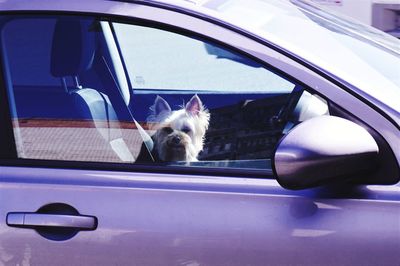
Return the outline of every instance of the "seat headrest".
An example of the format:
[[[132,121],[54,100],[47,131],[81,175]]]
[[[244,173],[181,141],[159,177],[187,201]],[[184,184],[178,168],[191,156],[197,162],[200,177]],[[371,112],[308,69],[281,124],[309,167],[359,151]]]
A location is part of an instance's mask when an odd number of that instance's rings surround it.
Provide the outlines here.
[[[51,74],[56,77],[75,76],[91,67],[94,57],[96,48],[95,31],[91,31],[90,28],[92,21],[88,20],[73,18],[63,18],[56,21],[53,38],[51,57]]]

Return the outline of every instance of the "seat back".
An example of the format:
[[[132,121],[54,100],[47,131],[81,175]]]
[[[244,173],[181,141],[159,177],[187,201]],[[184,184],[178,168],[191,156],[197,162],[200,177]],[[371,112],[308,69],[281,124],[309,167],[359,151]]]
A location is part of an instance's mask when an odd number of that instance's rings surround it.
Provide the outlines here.
[[[121,160],[126,161],[134,161],[133,157],[130,152],[123,139],[118,117],[112,104],[108,96],[104,93],[94,88],[87,88],[84,83],[80,85],[79,76],[92,68],[96,53],[96,31],[93,29],[95,24],[90,21],[86,21],[64,18],[58,20],[54,29],[51,59],[51,74],[59,78],[74,104],[75,110],[82,119],[92,122],[97,131],[111,146],[111,147]],[[68,80],[72,80],[73,86],[68,86]]]

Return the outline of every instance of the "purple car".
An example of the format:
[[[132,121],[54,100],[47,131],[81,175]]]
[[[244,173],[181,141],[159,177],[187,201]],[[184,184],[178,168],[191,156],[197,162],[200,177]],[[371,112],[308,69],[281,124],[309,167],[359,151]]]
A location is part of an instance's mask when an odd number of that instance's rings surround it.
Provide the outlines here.
[[[400,265],[400,40],[353,20],[323,10],[306,0],[147,0],[84,0],[53,1],[45,0],[1,0],[0,5],[0,265],[176,265],[189,266],[212,265],[298,265],[311,266]]]

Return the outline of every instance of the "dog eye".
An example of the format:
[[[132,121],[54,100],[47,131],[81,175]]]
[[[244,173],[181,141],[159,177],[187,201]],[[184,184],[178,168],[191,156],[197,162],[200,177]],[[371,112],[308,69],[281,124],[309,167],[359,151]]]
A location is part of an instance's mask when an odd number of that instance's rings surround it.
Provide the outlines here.
[[[191,131],[190,128],[186,127],[185,127],[181,129],[181,131],[187,134]]]
[[[174,130],[170,127],[164,127],[163,130],[166,134],[171,134],[173,131]]]

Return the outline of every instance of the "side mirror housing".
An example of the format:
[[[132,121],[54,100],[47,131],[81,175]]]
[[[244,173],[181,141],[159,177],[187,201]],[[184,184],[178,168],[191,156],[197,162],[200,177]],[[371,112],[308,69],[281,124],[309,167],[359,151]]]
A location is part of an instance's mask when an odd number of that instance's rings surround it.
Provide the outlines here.
[[[273,171],[278,181],[284,188],[293,189],[303,189],[325,184],[334,181],[343,181],[367,172],[372,170],[376,167],[379,151],[378,145],[366,129],[348,120],[342,118],[331,116],[319,116],[306,121],[298,125],[282,138],[276,150],[273,160]]]

